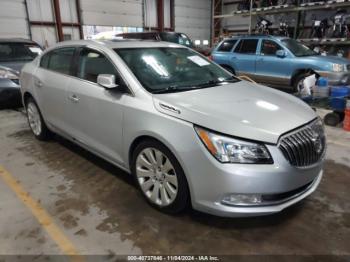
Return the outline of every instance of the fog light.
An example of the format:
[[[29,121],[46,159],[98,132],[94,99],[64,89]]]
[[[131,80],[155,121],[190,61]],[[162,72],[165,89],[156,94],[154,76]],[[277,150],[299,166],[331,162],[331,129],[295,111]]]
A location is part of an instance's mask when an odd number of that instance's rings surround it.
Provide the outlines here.
[[[254,205],[258,205],[262,202],[261,195],[255,194],[230,194],[232,195],[228,195],[223,198],[222,203],[227,205],[242,206]]]

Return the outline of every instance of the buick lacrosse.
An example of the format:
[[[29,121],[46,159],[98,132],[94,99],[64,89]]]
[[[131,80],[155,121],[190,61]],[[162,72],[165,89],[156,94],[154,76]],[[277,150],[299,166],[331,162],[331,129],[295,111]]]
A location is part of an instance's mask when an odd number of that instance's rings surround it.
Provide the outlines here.
[[[46,51],[23,68],[21,75],[21,90],[30,128],[38,139],[45,140],[54,132],[74,142],[128,172],[132,175],[146,200],[157,209],[170,213],[177,213],[189,205],[198,210],[220,216],[253,216],[269,214],[280,211],[310,195],[319,185],[322,175],[322,166],[325,153],[325,136],[322,122],[308,105],[292,96],[273,89],[239,79],[191,49],[176,44],[161,42],[124,40],[120,41],[72,41],[61,43]]]

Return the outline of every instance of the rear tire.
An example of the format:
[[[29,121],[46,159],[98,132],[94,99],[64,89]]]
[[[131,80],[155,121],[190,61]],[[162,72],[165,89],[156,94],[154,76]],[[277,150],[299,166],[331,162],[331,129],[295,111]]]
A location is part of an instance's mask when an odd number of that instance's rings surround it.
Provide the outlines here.
[[[189,205],[189,191],[187,181],[184,172],[176,158],[166,146],[155,140],[150,139],[143,141],[137,145],[132,155],[131,168],[132,173],[141,192],[144,197],[151,206],[163,212],[170,214],[175,214],[184,210]]]
[[[26,108],[28,123],[32,131],[32,132],[37,139],[43,141],[49,140],[52,134],[50,130],[47,127],[42,116],[39,108],[34,99],[30,97],[26,101]]]

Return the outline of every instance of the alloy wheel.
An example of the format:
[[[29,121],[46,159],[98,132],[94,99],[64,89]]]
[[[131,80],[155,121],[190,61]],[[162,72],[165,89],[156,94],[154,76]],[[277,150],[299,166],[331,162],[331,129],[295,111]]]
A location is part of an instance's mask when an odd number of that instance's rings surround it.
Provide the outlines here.
[[[42,126],[41,119],[39,111],[37,107],[33,102],[29,102],[27,106],[27,113],[29,124],[33,132],[36,136],[38,136],[40,135],[42,130]]]
[[[175,199],[177,195],[178,191],[178,181],[174,166],[171,162],[168,157],[159,150],[154,148],[144,148],[138,155],[136,159],[136,174],[137,180],[143,192],[148,199],[153,203],[157,205],[162,207],[169,206]]]

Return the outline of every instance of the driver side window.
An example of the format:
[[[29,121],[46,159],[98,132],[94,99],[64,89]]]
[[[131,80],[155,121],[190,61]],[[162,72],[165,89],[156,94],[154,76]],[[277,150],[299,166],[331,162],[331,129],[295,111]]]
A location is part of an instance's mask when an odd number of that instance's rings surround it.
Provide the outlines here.
[[[77,75],[80,78],[97,84],[97,76],[100,74],[108,74],[115,75],[116,81],[117,82],[120,80],[119,75],[113,64],[102,54],[100,52],[90,49],[85,49],[81,50],[79,57],[79,65]]]
[[[264,40],[262,41],[261,50],[261,55],[270,56],[275,56],[277,51],[280,50],[282,50],[282,47],[275,42],[270,40]]]

